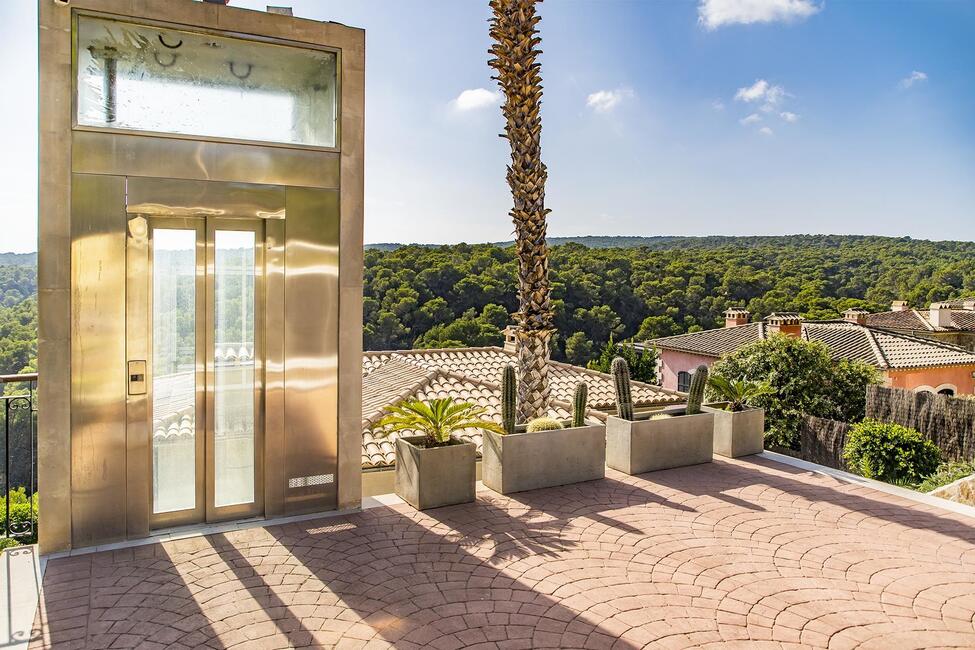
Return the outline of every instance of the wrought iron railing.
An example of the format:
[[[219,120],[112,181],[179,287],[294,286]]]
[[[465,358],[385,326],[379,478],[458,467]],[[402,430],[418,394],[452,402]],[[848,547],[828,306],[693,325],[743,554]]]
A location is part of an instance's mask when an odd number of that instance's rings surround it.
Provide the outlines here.
[[[3,517],[3,535],[19,542],[36,542],[36,493],[37,489],[36,470],[36,390],[38,375],[34,373],[15,375],[0,375],[0,408],[2,412],[3,476],[3,509],[0,513]]]

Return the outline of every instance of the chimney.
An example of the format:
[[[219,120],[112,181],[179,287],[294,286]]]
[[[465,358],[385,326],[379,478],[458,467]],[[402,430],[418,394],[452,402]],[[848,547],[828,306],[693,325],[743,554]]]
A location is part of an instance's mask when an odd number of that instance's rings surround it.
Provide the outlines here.
[[[951,305],[947,302],[936,302],[930,304],[929,315],[929,321],[932,326],[937,327],[948,327],[951,325],[952,315]]]
[[[909,308],[908,301],[896,300],[891,303],[891,311],[898,312],[907,311]]]
[[[962,304],[962,309],[969,311],[975,311],[975,299],[967,299]]]
[[[867,310],[859,308],[850,308],[843,312],[843,316],[845,321],[858,324],[859,325],[866,325],[869,313]]]
[[[748,324],[750,321],[750,313],[748,310],[741,308],[729,308],[724,312],[725,322],[725,327],[734,327]]]
[[[794,312],[778,312],[770,315],[764,319],[769,334],[782,334],[797,338],[801,336],[801,318],[799,314]]]
[[[517,343],[516,334],[517,328],[513,325],[509,325],[504,330],[504,352],[516,353],[517,349]]]

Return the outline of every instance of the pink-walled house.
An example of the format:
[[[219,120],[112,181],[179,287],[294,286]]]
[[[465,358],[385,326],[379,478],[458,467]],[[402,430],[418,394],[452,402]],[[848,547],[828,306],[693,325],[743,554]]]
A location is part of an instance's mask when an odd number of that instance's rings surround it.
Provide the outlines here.
[[[796,313],[775,313],[760,322],[750,323],[750,314],[744,309],[730,309],[725,313],[726,327],[651,340],[638,346],[655,346],[660,352],[659,373],[660,383],[666,389],[684,391],[688,389],[691,375],[700,364],[709,366],[722,356],[735,351],[747,344],[779,334],[821,341],[828,347],[834,359],[857,359],[873,365],[882,373],[888,386],[950,395],[975,394],[975,353],[957,345],[867,325],[868,311],[852,309],[845,312],[843,320],[805,321]]]

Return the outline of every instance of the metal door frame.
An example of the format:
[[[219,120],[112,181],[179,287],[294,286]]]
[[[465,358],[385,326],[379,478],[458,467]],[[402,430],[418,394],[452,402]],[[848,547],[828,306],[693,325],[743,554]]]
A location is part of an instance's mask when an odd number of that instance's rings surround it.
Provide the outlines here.
[[[264,220],[257,218],[212,217],[204,215],[181,217],[133,213],[128,215],[126,249],[126,346],[128,359],[144,361],[146,366],[145,393],[141,395],[128,395],[127,426],[146,432],[147,472],[145,476],[149,530],[155,530],[182,525],[214,522],[260,516],[264,514],[265,398],[265,337],[266,327],[265,256],[266,236]],[[194,326],[196,351],[195,390],[195,507],[188,509],[159,513],[153,513],[153,383],[153,233],[155,229],[193,230],[195,234],[195,293],[196,315]],[[214,388],[214,278],[215,234],[217,230],[249,231],[255,234],[254,261],[254,502],[218,507],[214,504]]]

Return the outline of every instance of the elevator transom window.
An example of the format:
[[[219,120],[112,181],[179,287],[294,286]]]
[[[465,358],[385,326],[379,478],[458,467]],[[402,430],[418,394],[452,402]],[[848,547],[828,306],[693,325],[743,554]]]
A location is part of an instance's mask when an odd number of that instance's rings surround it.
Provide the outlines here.
[[[77,26],[77,124],[84,126],[328,147],[336,146],[337,94],[337,58],[334,52],[301,48],[132,23],[80,15]]]

